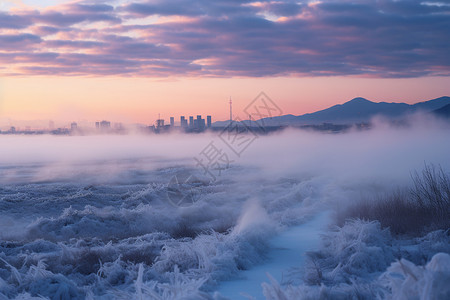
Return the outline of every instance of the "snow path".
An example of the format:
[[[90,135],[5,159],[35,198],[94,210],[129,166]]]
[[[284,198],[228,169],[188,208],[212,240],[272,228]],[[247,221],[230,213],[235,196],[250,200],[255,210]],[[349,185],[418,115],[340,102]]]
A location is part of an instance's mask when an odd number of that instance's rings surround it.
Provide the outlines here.
[[[320,241],[320,235],[329,223],[329,213],[322,213],[310,221],[304,224],[290,228],[273,238],[270,242],[271,247],[269,251],[267,261],[248,270],[242,271],[239,279],[222,282],[217,290],[221,296],[231,299],[265,299],[262,290],[261,284],[268,281],[266,274],[267,272],[279,282],[281,282],[284,276],[293,268],[297,268],[303,265],[305,252],[319,248]]]

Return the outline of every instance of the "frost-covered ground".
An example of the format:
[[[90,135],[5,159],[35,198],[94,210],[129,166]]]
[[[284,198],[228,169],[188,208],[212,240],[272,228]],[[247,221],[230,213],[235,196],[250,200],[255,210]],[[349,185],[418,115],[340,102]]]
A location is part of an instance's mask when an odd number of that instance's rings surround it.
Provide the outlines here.
[[[303,254],[319,247],[320,241],[320,235],[326,227],[330,220],[330,213],[322,213],[315,217],[310,221],[303,224],[291,227],[287,230],[281,232],[274,238],[270,240],[267,255],[267,259],[262,263],[240,272],[237,278],[220,283],[218,291],[221,295],[230,299],[246,299],[250,298],[261,299],[265,298],[260,284],[269,280],[268,274],[272,278],[278,281],[284,281],[288,278],[292,277],[292,272],[295,272],[304,262],[305,257]]]
[[[450,299],[450,238],[449,233],[442,230],[432,232],[422,238],[393,238],[387,229],[381,229],[378,222],[369,222],[358,220],[348,222],[343,228],[336,228],[323,236],[323,247],[318,251],[309,252],[304,266],[298,273],[294,273],[281,285],[276,279],[272,278],[270,283],[263,283],[264,294],[267,299],[438,299]],[[300,282],[291,281],[300,278]]]
[[[431,122],[417,122],[414,128],[390,128],[381,124],[374,130],[333,135],[296,131],[288,131],[256,139],[239,157],[228,151],[232,164],[212,182],[192,160],[212,141],[224,151],[228,150],[215,135],[107,136],[0,136],[0,299],[40,297],[55,299],[219,299],[242,292],[259,299],[263,295],[269,299],[314,298],[321,294],[336,298],[351,295],[394,297],[410,289],[430,294],[440,283],[432,278],[448,278],[448,257],[437,252],[450,253],[448,232],[435,232],[421,239],[398,240],[374,223],[353,222],[333,231],[323,231],[325,244],[320,245],[320,225],[332,221],[319,216],[369,195],[387,192],[409,183],[409,171],[422,169],[424,160],[450,170],[448,126]],[[178,179],[194,175],[197,180],[187,183],[194,204],[182,207],[173,206],[173,191],[169,183],[176,175]],[[306,235],[304,229],[315,228],[314,236]]]

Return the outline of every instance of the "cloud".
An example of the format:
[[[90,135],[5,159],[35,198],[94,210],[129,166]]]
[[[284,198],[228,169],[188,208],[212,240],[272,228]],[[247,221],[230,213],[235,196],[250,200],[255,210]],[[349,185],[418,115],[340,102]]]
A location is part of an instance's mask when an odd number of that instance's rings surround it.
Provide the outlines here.
[[[10,29],[20,29],[25,28],[31,25],[32,21],[28,19],[17,15],[9,14],[4,12],[0,12],[0,29],[5,29],[3,28]]]
[[[0,46],[0,51],[7,53],[23,49],[19,42],[8,44],[7,40],[17,40],[23,43],[42,43],[39,49],[31,47],[28,53],[32,58],[27,66],[22,61],[9,61],[7,69],[19,74],[97,75],[172,76],[273,76],[286,75],[303,76],[344,75],[386,77],[417,77],[431,75],[450,75],[450,58],[447,53],[450,48],[450,6],[415,1],[323,1],[319,2],[275,1],[238,1],[175,0],[171,1],[129,1],[112,5],[107,2],[96,4],[80,1],[39,10],[11,11],[0,14]],[[60,59],[49,65],[36,59],[36,54],[49,52],[60,54]],[[101,62],[103,68],[100,72],[90,65],[94,62]],[[73,59],[78,59],[75,69]]]
[[[255,13],[258,11],[251,6],[245,5],[252,1],[241,1],[225,0],[219,1],[197,0],[182,0],[162,1],[158,0],[156,1],[152,1],[136,2],[125,5],[122,9],[125,11],[138,16],[158,15],[171,16],[175,15],[184,16],[208,16],[212,17],[249,14]]]
[[[41,43],[42,39],[38,36],[32,34],[28,34],[24,33],[23,34],[11,35],[0,35],[0,45],[2,45],[2,49],[5,50],[10,50],[15,51],[23,49],[28,49],[32,48],[35,44],[37,44]]]

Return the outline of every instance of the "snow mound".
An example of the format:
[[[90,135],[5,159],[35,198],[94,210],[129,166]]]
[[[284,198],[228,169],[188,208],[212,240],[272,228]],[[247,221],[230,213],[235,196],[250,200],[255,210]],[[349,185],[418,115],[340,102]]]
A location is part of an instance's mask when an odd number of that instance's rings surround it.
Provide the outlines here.
[[[400,300],[407,299],[450,299],[450,255],[446,253],[437,253],[432,258],[425,266],[418,266],[406,259],[402,259],[394,263],[388,268],[386,272],[382,274],[381,279],[385,286],[390,290],[392,294],[388,295],[387,299],[396,299]]]

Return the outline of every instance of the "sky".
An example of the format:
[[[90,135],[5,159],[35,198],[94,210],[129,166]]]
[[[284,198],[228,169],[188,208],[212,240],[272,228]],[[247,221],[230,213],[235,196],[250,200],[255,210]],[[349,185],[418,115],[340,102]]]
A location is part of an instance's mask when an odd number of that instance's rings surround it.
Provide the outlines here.
[[[194,115],[212,115],[214,120],[228,119],[228,99],[232,97],[234,104],[234,116],[244,118],[243,109],[263,90],[281,109],[284,114],[301,114],[316,111],[360,96],[375,101],[414,103],[450,94],[450,1],[387,0],[373,1],[320,1],[172,0],[141,1],[137,0],[93,1],[16,0],[0,2],[0,120],[47,119],[71,121],[105,119],[124,122],[153,123],[159,113],[164,118]]]

